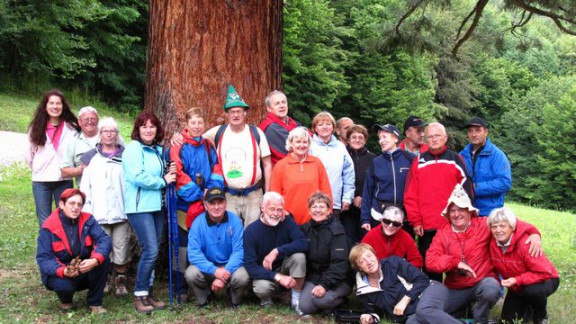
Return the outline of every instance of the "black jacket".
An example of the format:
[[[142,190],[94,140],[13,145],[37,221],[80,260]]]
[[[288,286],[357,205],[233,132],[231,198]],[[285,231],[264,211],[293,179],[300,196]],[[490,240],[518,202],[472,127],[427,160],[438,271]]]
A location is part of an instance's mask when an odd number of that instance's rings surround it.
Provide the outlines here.
[[[323,222],[317,223],[312,219],[300,227],[308,239],[310,248],[307,254],[307,269],[306,280],[318,285],[322,285],[327,290],[335,288],[344,281],[349,278],[350,267],[348,262],[349,248],[346,232],[340,222],[332,217]]]
[[[358,196],[362,196],[366,174],[366,170],[372,165],[372,161],[376,156],[374,153],[370,152],[365,148],[357,151],[349,147],[348,146],[348,151],[352,159],[354,164],[355,174],[355,192],[354,197]]]
[[[382,277],[380,281],[380,288],[375,288],[371,286],[363,280],[363,273],[358,272],[356,276],[357,294],[357,298],[364,306],[367,312],[380,321],[380,315],[384,314],[396,321],[404,321],[410,315],[415,313],[419,298],[422,293],[430,284],[429,278],[425,274],[402,258],[394,256],[380,260],[382,273]],[[403,316],[397,316],[393,314],[394,307],[405,296],[412,298],[406,309]]]

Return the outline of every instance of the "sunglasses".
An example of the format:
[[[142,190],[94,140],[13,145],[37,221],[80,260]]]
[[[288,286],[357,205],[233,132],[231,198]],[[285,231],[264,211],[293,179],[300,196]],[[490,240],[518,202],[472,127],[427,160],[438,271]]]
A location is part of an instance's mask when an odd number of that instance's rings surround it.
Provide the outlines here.
[[[386,225],[392,225],[394,227],[401,227],[403,224],[400,222],[393,221],[388,219],[383,219],[380,221]]]

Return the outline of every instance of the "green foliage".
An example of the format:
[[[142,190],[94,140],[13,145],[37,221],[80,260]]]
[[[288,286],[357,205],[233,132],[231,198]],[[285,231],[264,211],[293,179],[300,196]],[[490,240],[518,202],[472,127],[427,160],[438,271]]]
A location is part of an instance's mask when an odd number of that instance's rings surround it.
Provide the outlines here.
[[[288,2],[284,7],[284,70],[283,77],[285,85],[285,91],[290,99],[293,115],[305,125],[309,125],[312,117],[317,113],[331,108],[335,99],[342,95],[349,87],[344,75],[344,69],[349,59],[349,54],[347,50],[341,48],[341,38],[347,35],[348,29],[342,26],[336,26],[333,21],[335,17],[334,10],[329,7],[329,1],[297,0]]]
[[[147,13],[147,3],[140,0],[106,1],[90,0],[16,1],[2,0],[0,4],[0,74],[4,88],[33,93],[37,91],[35,85],[50,83],[73,87],[78,85],[104,97],[110,103],[124,105],[125,110],[134,110],[141,105],[145,78],[145,57]]]
[[[573,137],[576,132],[576,76],[568,77],[554,77],[529,91],[524,99],[518,103],[516,107],[505,113],[502,118],[502,125],[506,125],[500,144],[509,155],[513,167],[514,183],[512,193],[514,197],[535,204],[548,207],[576,210],[576,167],[575,163],[576,153],[574,146]]]

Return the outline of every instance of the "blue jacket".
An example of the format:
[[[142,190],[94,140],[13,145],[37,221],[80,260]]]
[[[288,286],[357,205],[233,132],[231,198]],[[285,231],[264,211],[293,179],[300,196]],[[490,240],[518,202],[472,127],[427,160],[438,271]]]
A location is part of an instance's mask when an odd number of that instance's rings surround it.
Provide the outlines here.
[[[284,259],[295,253],[306,253],[309,249],[309,244],[306,237],[294,220],[292,216],[287,216],[284,221],[273,227],[266,225],[259,219],[250,224],[245,230],[244,241],[244,261],[244,266],[249,275],[253,279],[261,279],[273,281],[276,274],[276,270],[280,267]],[[273,264],[272,271],[264,269],[263,264],[263,259],[276,247],[279,253]]]
[[[406,180],[408,174],[413,160],[416,156],[411,153],[398,149],[390,153],[384,153],[376,157],[368,168],[367,171],[362,198],[361,215],[361,224],[370,224],[372,219],[371,216],[371,208],[381,213],[381,203],[383,202],[401,205],[403,203]]]
[[[192,202],[202,200],[205,188],[217,188],[224,189],[224,181],[221,172],[214,172],[215,167],[218,163],[218,158],[215,150],[210,144],[206,145],[203,141],[209,141],[201,138],[197,139],[200,145],[193,145],[189,140],[180,146],[174,146],[169,150],[174,151],[170,155],[175,163],[183,169],[177,173],[178,178],[176,188],[178,197],[177,206],[178,210],[187,212]],[[196,175],[200,173],[205,183],[200,187],[196,182]],[[190,137],[183,133],[184,140]]]
[[[364,274],[359,271],[356,276],[357,298],[363,305],[366,311],[379,321],[381,315],[386,315],[396,322],[402,322],[410,315],[415,313],[419,298],[422,293],[430,284],[429,278],[421,271],[400,257],[394,256],[380,260],[382,275],[379,284],[380,288],[376,288],[369,285]],[[393,312],[395,306],[405,295],[411,299],[402,316],[396,316]]]
[[[133,140],[124,150],[122,164],[126,183],[125,210],[126,214],[134,213],[153,212],[161,211],[162,205],[162,188],[166,187],[166,183],[163,177],[164,173],[165,162],[163,156],[163,148],[157,144],[153,147],[144,145],[137,140]]]
[[[315,133],[310,148],[310,154],[320,159],[325,167],[331,186],[333,201],[333,209],[340,210],[343,202],[351,204],[355,191],[355,174],[353,162],[344,144],[336,139],[333,134],[329,143],[324,143]]]
[[[243,223],[237,215],[231,212],[227,211],[224,216],[223,220],[219,223],[215,223],[211,221],[207,213],[200,214],[192,224],[188,236],[188,259],[191,265],[195,266],[202,272],[206,274],[214,275],[217,268],[223,266],[226,270],[232,274],[243,265],[244,259],[243,236],[244,232]]]
[[[465,161],[467,170],[473,181],[475,194],[474,204],[480,211],[479,216],[488,216],[491,211],[504,205],[506,194],[511,188],[512,183],[511,168],[510,163],[505,153],[497,147],[488,138],[482,151],[478,153],[475,163],[473,163],[472,156],[472,145],[468,144],[460,153]]]
[[[76,256],[80,256],[80,259],[96,258],[101,265],[108,258],[112,248],[112,244],[111,240],[91,214],[82,212],[78,219],[80,250],[79,254],[75,255],[72,251],[67,234],[60,218],[60,213],[61,209],[57,208],[46,220],[43,224],[37,239],[37,253],[36,258],[40,271],[43,284],[47,286],[47,281],[50,276],[57,276],[64,279],[63,273],[66,267]]]

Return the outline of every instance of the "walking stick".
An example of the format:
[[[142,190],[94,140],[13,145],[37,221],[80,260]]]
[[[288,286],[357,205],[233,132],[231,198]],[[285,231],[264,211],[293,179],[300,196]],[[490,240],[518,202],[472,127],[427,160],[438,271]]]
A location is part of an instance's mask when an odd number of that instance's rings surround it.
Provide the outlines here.
[[[179,305],[181,302],[180,281],[178,253],[179,247],[177,212],[177,198],[175,188],[175,183],[172,183],[166,187],[166,196],[165,194],[167,212],[168,234],[169,274],[169,298],[170,308],[173,309],[173,299],[174,295],[173,286],[174,282],[173,275],[173,261],[175,261],[176,267],[178,274],[175,279],[177,287],[177,301]],[[171,163],[168,155],[166,155],[168,171]],[[169,149],[164,151],[169,154]]]

